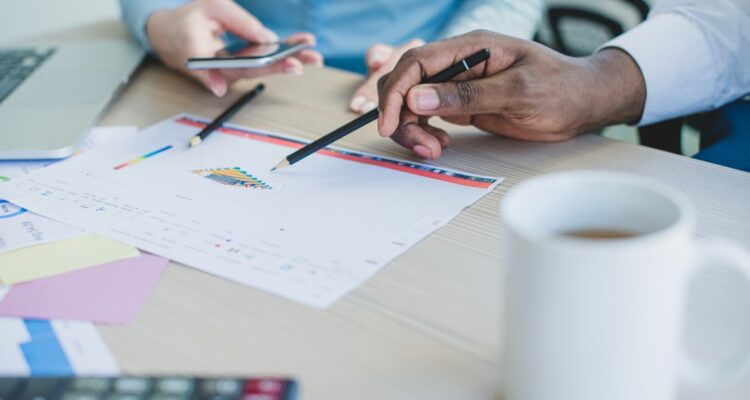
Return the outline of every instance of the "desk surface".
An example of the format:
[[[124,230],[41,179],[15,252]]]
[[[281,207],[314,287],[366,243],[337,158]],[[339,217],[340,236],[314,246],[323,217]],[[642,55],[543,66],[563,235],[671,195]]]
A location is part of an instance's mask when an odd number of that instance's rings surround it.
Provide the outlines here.
[[[691,198],[698,210],[698,238],[722,236],[750,245],[750,174],[592,135],[557,144],[534,144],[505,140],[465,128],[457,128],[453,147],[436,163],[480,174],[508,177],[498,189],[376,274],[372,279],[325,311],[315,310],[233,282],[172,263],[143,310],[131,326],[100,328],[124,370],[131,373],[167,372],[225,374],[290,374],[300,379],[305,399],[493,399],[498,397],[499,353],[500,267],[504,259],[500,249],[502,235],[498,207],[508,189],[523,180],[549,172],[573,169],[599,169],[625,171],[662,180],[676,186]],[[353,117],[345,110],[349,95],[361,77],[329,69],[308,69],[303,77],[281,76],[265,78],[267,88],[261,99],[240,113],[232,122],[313,139]],[[188,112],[207,117],[215,116],[255,82],[240,82],[226,98],[217,99],[190,81],[149,60],[102,121],[101,125],[137,125],[142,128],[179,112]],[[391,142],[378,137],[372,125],[342,140],[341,146],[410,159],[408,152]],[[745,381],[727,393],[731,397],[749,388]],[[707,279],[710,284],[727,286],[727,279]],[[707,315],[692,315],[699,320]]]

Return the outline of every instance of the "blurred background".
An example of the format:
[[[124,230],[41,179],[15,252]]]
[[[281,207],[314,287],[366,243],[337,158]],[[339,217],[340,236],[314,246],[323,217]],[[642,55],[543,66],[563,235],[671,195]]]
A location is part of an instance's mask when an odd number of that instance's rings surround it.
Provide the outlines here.
[[[612,37],[635,26],[644,19],[653,0],[547,0],[548,10],[537,36],[538,41],[569,55],[581,56],[589,54]],[[35,0],[26,1],[0,0],[6,6],[18,11],[11,13],[0,13],[0,25],[4,26],[2,42],[12,42],[17,39],[27,39],[52,32],[61,32],[85,25],[99,24],[104,20],[119,20],[119,6],[117,0],[70,0],[55,2],[45,1],[43,7]],[[665,150],[690,156],[696,153],[699,147],[697,131],[681,121],[674,121],[655,128],[660,131],[658,135],[641,132],[634,127],[623,125],[610,127],[601,132],[604,136],[633,143],[640,143]],[[34,24],[30,23],[29,16],[33,16]],[[660,134],[666,130],[672,132],[668,134]]]

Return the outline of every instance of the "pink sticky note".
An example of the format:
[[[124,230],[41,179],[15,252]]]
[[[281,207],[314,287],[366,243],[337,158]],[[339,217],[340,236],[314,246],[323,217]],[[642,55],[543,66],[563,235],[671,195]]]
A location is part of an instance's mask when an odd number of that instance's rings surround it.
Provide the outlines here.
[[[168,262],[166,258],[145,254],[138,257],[130,258],[20,284],[14,285],[0,302],[0,316],[7,316],[28,318],[85,320],[109,323],[127,323],[133,319],[146,300]]]

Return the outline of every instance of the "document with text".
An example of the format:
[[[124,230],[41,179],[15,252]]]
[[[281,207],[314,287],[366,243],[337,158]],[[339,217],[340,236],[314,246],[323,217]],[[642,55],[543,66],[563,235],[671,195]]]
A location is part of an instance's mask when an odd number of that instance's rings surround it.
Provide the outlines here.
[[[306,143],[288,136],[227,124],[197,147],[189,149],[187,143],[208,121],[194,116],[180,115],[154,125],[115,147],[96,150],[0,185],[0,197],[31,211],[132,245],[163,257],[315,307],[327,307],[363,282],[383,266],[493,190],[503,178],[481,176],[448,169],[335,148],[326,148],[298,164],[280,171],[269,172],[279,160]]]

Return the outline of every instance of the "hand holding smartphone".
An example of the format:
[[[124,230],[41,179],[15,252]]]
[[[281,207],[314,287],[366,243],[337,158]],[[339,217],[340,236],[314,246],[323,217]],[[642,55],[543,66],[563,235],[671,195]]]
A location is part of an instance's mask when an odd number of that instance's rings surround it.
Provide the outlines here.
[[[221,55],[216,57],[198,58],[189,58],[186,63],[187,68],[193,70],[220,69],[230,69],[261,68],[275,63],[285,58],[293,55],[303,50],[312,48],[309,44],[305,43],[288,44],[286,43],[271,43],[267,44],[250,44],[237,52],[232,52],[230,46],[226,50],[226,55]]]

